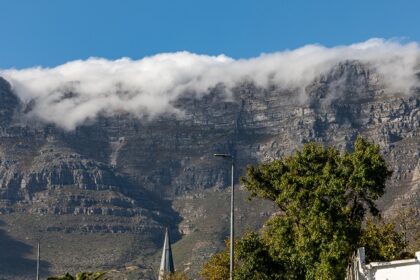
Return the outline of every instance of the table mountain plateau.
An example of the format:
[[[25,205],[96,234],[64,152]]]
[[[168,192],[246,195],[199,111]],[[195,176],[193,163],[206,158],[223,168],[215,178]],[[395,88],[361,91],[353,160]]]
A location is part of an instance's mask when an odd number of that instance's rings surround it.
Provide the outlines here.
[[[380,205],[388,214],[403,206],[419,207],[420,181],[420,90],[415,88],[409,93],[393,92],[373,69],[357,61],[344,61],[311,82],[303,91],[274,84],[262,89],[249,80],[238,84],[228,98],[222,85],[218,85],[201,97],[187,92],[172,104],[183,113],[177,115],[169,113],[150,119],[138,118],[121,111],[111,116],[103,115],[69,132],[30,117],[31,103],[22,103],[7,81],[0,78],[0,214],[0,274],[7,279],[32,279],[35,271],[35,243],[41,240],[43,276],[71,271],[116,268],[114,272],[149,279],[156,275],[156,260],[163,241],[164,228],[169,226],[176,243],[174,247],[175,261],[178,268],[196,271],[205,259],[223,245],[223,240],[228,234],[229,163],[213,157],[213,153],[228,152],[235,155],[239,175],[246,166],[287,155],[307,142],[314,141],[346,150],[351,149],[356,136],[360,134],[379,144],[390,167],[394,172]],[[270,203],[256,200],[249,203],[245,192],[241,190],[238,196],[237,223],[241,230],[259,227],[274,210]]]

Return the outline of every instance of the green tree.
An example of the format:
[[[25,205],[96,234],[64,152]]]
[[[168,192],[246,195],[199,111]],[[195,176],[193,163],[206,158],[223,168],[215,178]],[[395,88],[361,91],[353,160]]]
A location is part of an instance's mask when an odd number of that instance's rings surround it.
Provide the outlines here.
[[[287,279],[284,273],[286,270],[283,263],[276,261],[270,254],[268,246],[262,241],[257,232],[249,232],[244,235],[244,237],[237,242],[235,253],[236,253],[237,270],[235,272],[235,279],[261,280],[268,280]]]
[[[252,195],[271,200],[279,207],[280,213],[267,221],[260,235],[251,234],[238,242],[236,279],[344,279],[346,268],[353,251],[358,247],[363,232],[362,223],[367,213],[376,216],[380,213],[374,202],[384,193],[386,181],[391,174],[377,146],[358,136],[352,152],[340,153],[336,148],[325,148],[320,145],[312,143],[304,145],[303,149],[296,152],[291,156],[253,167],[249,167],[242,182]],[[223,260],[220,255],[211,260]],[[248,278],[259,273],[259,278]],[[223,279],[221,278],[204,278],[208,279]]]
[[[204,280],[224,280],[229,279],[229,269],[230,265],[229,260],[230,262],[229,255],[229,239],[226,242],[226,248],[221,252],[215,254],[211,256],[210,260],[204,264],[200,273]]]
[[[260,240],[258,233],[249,231],[242,238],[235,243],[235,279],[262,280],[268,279],[272,280],[281,279],[287,279],[278,273],[285,270],[281,267],[279,267],[280,264],[275,262],[269,254],[268,248]],[[204,280],[222,280],[229,279],[230,260],[229,257],[229,240],[227,240],[225,249],[223,251],[213,255],[207,263],[205,263],[202,269],[201,274]]]
[[[349,257],[359,243],[362,227],[362,222],[367,211],[375,216],[379,212],[374,202],[384,193],[386,179],[391,175],[379,151],[379,147],[368,142],[359,136],[355,143],[354,151],[341,154],[338,150],[331,148],[324,149],[321,145],[311,143],[306,145],[292,156],[266,164],[248,168],[246,175],[242,181],[252,195],[273,200],[282,211],[282,215],[276,216],[268,221],[262,235],[263,242],[269,246],[271,255],[278,261],[286,264],[287,272],[299,279],[343,279]]]
[[[359,242],[360,247],[364,246],[367,253],[366,258],[366,262],[377,261],[387,261],[395,259],[401,259],[412,256],[413,255],[405,251],[407,244],[403,234],[396,231],[394,223],[386,223],[382,221],[378,223],[374,223],[371,219],[368,219]]]

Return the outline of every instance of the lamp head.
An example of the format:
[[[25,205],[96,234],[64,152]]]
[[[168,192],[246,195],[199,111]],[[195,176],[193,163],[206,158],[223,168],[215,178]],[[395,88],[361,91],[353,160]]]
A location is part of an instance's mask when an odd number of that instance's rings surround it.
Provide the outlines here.
[[[219,154],[217,153],[213,155],[216,157],[231,158],[233,158],[233,156],[229,154]]]

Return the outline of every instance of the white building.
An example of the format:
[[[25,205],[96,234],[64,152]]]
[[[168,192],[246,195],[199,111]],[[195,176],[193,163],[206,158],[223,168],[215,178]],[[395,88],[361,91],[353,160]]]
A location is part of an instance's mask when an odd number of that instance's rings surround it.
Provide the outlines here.
[[[354,259],[353,264],[349,268],[348,273],[346,279],[349,280],[420,280],[420,252],[416,252],[414,259],[400,260],[385,262],[374,262],[367,264],[365,262],[365,251],[363,247],[358,249],[357,254]]]

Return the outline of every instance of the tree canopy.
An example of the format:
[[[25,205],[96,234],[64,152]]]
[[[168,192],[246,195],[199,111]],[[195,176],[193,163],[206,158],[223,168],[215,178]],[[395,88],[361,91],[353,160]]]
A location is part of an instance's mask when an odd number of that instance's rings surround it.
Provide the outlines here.
[[[360,246],[370,246],[378,257],[397,256],[403,244],[398,233],[387,239],[379,238],[385,233],[395,232],[392,226],[385,227],[368,224],[367,231],[362,226],[366,213],[376,217],[379,213],[375,201],[384,194],[386,180],[390,177],[391,173],[382,157],[378,146],[358,137],[355,142],[353,151],[341,153],[336,148],[325,148],[319,144],[309,143],[292,155],[271,162],[249,167],[241,181],[252,195],[273,201],[279,207],[279,212],[268,220],[259,233],[248,233],[237,243],[235,279],[344,279],[346,268],[352,253]],[[219,268],[226,265],[225,251],[212,258],[203,270],[209,272],[211,267],[219,267],[218,271],[226,271]],[[394,245],[383,251],[384,242],[394,242]],[[204,279],[227,279],[209,277],[209,273],[203,273]],[[365,236],[368,231],[372,236]]]

